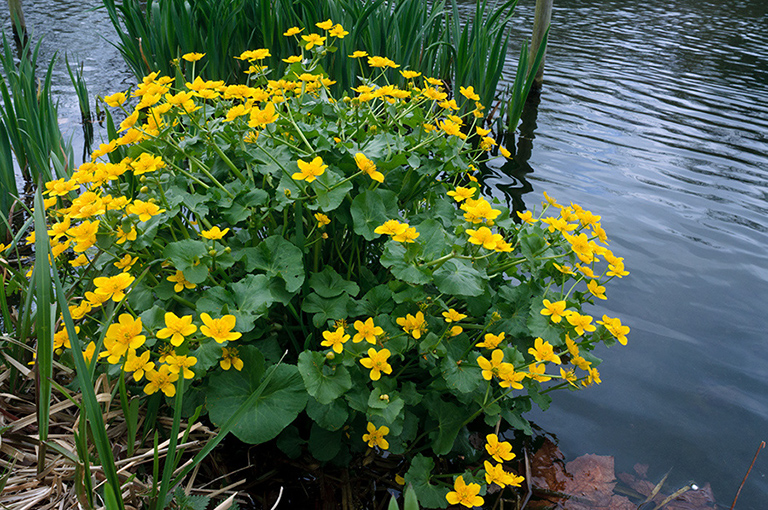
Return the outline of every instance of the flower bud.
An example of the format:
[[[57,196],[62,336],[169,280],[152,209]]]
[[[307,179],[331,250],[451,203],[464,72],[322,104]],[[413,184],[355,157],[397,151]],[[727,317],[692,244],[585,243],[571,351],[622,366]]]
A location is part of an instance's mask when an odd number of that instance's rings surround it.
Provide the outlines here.
[[[208,253],[211,257],[215,257],[217,254],[217,250],[213,249],[212,249],[208,251]]]
[[[140,193],[147,193],[149,191],[149,187],[145,185],[140,188]]]
[[[335,353],[331,351],[326,354],[326,359],[331,360],[335,359]]]

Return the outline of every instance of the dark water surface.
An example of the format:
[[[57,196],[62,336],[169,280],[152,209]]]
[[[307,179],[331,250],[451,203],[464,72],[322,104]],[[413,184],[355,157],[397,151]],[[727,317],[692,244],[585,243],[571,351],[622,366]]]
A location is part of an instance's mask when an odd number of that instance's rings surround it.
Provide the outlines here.
[[[675,489],[692,480],[711,483],[719,504],[728,507],[760,441],[768,439],[768,54],[768,2],[764,0],[555,0],[544,87],[537,113],[529,110],[523,131],[533,140],[519,139],[518,163],[501,167],[500,159],[487,184],[520,196],[528,207],[538,206],[543,190],[563,202],[573,201],[602,216],[614,253],[624,257],[630,276],[607,285],[608,301],[592,315],[613,314],[632,327],[627,347],[602,348],[602,385],[581,392],[556,394],[552,408],[531,418],[558,438],[560,447],[570,459],[585,453],[615,456],[617,471],[630,471],[636,462],[648,464],[653,481],[673,467],[669,488]],[[100,1],[24,1],[26,20],[38,36],[43,35],[43,58],[58,50],[83,63],[91,96],[126,89],[132,80],[118,53],[105,39],[116,40],[104,10],[90,11]],[[768,505],[768,452],[761,454],[739,498],[738,510],[764,510]],[[65,131],[77,133],[80,112],[63,66],[55,73]],[[512,30],[508,78],[512,77],[520,41],[531,34],[534,0],[521,0]],[[534,191],[520,195],[526,184]]]
[[[736,1],[663,0],[555,0],[543,90],[532,141],[522,140],[524,153],[532,143],[526,178],[535,191],[521,196],[529,208],[538,204],[542,190],[566,203],[569,199],[601,215],[614,252],[624,257],[630,276],[608,285],[605,310],[632,327],[628,346],[603,349],[602,385],[581,392],[556,394],[552,408],[533,417],[540,426],[556,435],[569,459],[587,452],[615,456],[618,470],[630,471],[635,462],[649,464],[656,481],[671,467],[673,490],[692,480],[711,483],[719,504],[728,508],[761,440],[768,440],[768,3],[763,0]],[[737,509],[768,509],[768,452],[761,454],[739,498]],[[532,27],[533,2],[521,2],[515,22],[514,55],[520,50],[518,42]],[[486,182],[500,189],[522,188],[519,170],[508,164]]]

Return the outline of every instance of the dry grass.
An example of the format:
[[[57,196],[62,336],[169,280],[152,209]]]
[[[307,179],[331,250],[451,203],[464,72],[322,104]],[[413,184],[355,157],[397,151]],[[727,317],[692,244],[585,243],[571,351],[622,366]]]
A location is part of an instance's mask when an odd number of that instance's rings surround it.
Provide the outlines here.
[[[0,510],[54,510],[87,509],[85,468],[77,453],[75,434],[82,418],[79,406],[79,394],[70,395],[71,400],[55,390],[51,406],[51,425],[48,439],[42,446],[38,436],[34,388],[34,371],[18,363],[13,363],[20,372],[22,392],[9,393],[9,356],[0,350],[6,367],[0,374]],[[95,387],[98,402],[102,405],[102,412],[122,486],[123,499],[127,510],[143,509],[152,485],[151,475],[154,452],[150,439],[143,445],[136,443],[132,457],[127,455],[127,428],[119,404],[112,396],[112,389],[104,375],[97,380]],[[220,489],[195,488],[198,472],[196,468],[184,484],[186,494],[206,495],[214,499],[224,499],[215,510],[227,510],[235,500],[237,495],[235,488],[245,479]],[[184,459],[177,472],[216,434],[200,423],[195,423],[191,428],[187,442],[177,447],[184,449]],[[105,478],[100,465],[90,465],[90,478],[96,509],[104,508],[104,503],[98,495]],[[171,419],[160,417],[157,423],[157,428],[169,430]],[[159,444],[159,455],[163,460],[168,450],[169,439]],[[65,369],[59,374],[60,384],[70,377]],[[89,447],[90,458],[95,457],[95,448]],[[44,448],[44,462],[37,461]],[[178,435],[180,440],[185,432],[183,428]],[[143,424],[144,416],[140,416],[139,427]]]

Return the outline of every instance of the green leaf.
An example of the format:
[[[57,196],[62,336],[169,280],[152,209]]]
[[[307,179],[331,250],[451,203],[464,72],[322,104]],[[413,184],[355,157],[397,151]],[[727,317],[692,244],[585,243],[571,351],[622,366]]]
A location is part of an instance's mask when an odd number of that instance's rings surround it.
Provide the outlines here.
[[[541,394],[540,392],[541,386],[530,381],[527,385],[529,395],[532,401],[540,407],[544,412],[548,409],[552,401],[552,397],[548,394]]]
[[[253,406],[248,409],[232,430],[236,437],[249,444],[259,444],[274,438],[287,426],[293,422],[306,405],[307,395],[297,368],[291,365],[282,364],[277,366],[273,377]],[[211,374],[207,403],[210,418],[215,425],[220,426],[257,390],[264,372],[262,354],[254,347],[245,345],[240,347],[240,356],[245,366],[243,371],[230,370],[219,374]]]
[[[349,301],[348,295],[344,293],[334,298],[324,298],[315,293],[311,293],[302,303],[302,311],[309,313],[314,313],[313,319],[313,323],[316,328],[322,328],[328,320],[339,320],[347,317],[347,305]]]
[[[560,336],[562,328],[552,323],[549,317],[541,314],[540,311],[535,309],[537,307],[532,307],[527,322],[527,327],[531,336],[536,337],[540,337],[544,340],[554,345],[560,345],[562,342]]]
[[[342,441],[342,430],[330,431],[320,427],[317,423],[313,423],[310,433],[309,446],[310,453],[318,460],[322,462],[326,462],[332,460],[340,452]]]
[[[361,235],[368,241],[372,241],[381,235],[374,233],[375,228],[380,226],[390,219],[395,219],[399,217],[399,213],[397,205],[397,195],[392,191],[381,189],[374,190],[365,190],[353,199],[350,211],[353,219],[355,233]]]
[[[316,206],[325,213],[330,212],[336,209],[346,197],[353,186],[351,180],[341,183],[342,179],[337,173],[330,170],[327,170],[312,183],[312,186],[317,195],[316,202]],[[317,208],[310,205],[310,209]]]
[[[285,281],[287,291],[292,293],[297,292],[303,283],[305,279],[302,253],[300,249],[282,237],[275,235],[267,238],[256,247],[244,249],[246,270],[250,272],[256,269],[263,270],[271,278],[280,278]]]
[[[446,496],[449,491],[448,487],[434,485],[430,483],[430,479],[434,465],[434,460],[419,453],[412,461],[410,467],[404,476],[406,483],[412,486],[421,505],[427,508],[446,508],[448,505]]]
[[[507,424],[516,430],[519,430],[528,436],[532,436],[532,429],[529,421],[522,416],[521,412],[516,409],[503,409],[501,414]]]
[[[307,392],[321,404],[329,404],[343,394],[352,387],[351,377],[346,367],[342,365],[329,366],[325,363],[326,359],[322,353],[315,351],[304,351],[298,357],[298,369],[304,382]]]
[[[355,298],[360,289],[356,283],[343,279],[332,267],[326,266],[321,272],[312,274],[309,281],[310,287],[319,295],[324,298],[332,298],[338,296],[344,292]]]
[[[435,284],[440,292],[451,295],[478,296],[484,293],[484,289],[485,279],[481,273],[466,262],[462,260],[451,259],[447,261],[438,269],[433,274]]]
[[[440,222],[434,219],[427,219],[415,227],[420,234],[416,241],[423,247],[422,255],[426,260],[438,258],[450,250],[451,243],[447,243],[447,235]]]
[[[456,438],[468,415],[468,409],[458,407],[442,400],[439,395],[432,393],[424,397],[423,403],[430,413],[439,423],[437,434],[432,434],[433,439],[432,448],[437,455],[447,455],[452,449]]]
[[[218,364],[222,357],[222,344],[217,343],[214,339],[207,338],[201,342],[197,349],[192,350],[189,354],[196,358],[197,362],[194,367],[195,371],[199,371],[205,373],[210,369]],[[232,367],[230,370],[234,370]]]
[[[481,386],[484,381],[482,377],[480,368],[474,364],[464,360],[457,361],[449,354],[441,361],[441,366],[444,378],[448,387],[457,390],[462,393],[471,393]]]
[[[417,267],[407,262],[405,258],[407,249],[400,243],[394,242],[387,242],[383,253],[380,260],[381,263],[384,267],[388,267],[394,276],[403,281],[417,285],[423,285],[431,282],[432,276],[428,269]]]
[[[308,416],[316,423],[323,428],[332,431],[337,430],[344,426],[349,416],[348,406],[343,399],[336,399],[327,404],[321,404],[314,398],[310,397],[308,401],[306,411]]]
[[[372,416],[380,416],[390,426],[402,413],[405,404],[404,400],[394,393],[389,394],[389,399],[381,399],[382,392],[379,388],[375,388],[371,393],[368,399],[368,413]]]
[[[167,245],[163,252],[163,257],[170,260],[175,268],[183,272],[185,278],[192,283],[200,284],[205,281],[208,275],[208,268],[204,261],[208,259],[206,244],[200,241],[188,239],[172,242]]]
[[[277,447],[286,454],[289,458],[294,459],[298,458],[302,452],[302,445],[307,442],[301,438],[297,427],[293,425],[289,425],[278,435],[276,442]]]
[[[375,317],[381,314],[389,314],[394,308],[394,303],[392,297],[392,292],[387,285],[383,284],[375,287],[366,293],[364,297],[360,300],[354,300],[353,305],[354,309],[351,314],[353,316],[364,316]]]
[[[235,302],[241,313],[247,313],[258,316],[266,313],[273,300],[269,285],[269,279],[264,275],[251,275],[249,274],[237,282],[230,285]]]

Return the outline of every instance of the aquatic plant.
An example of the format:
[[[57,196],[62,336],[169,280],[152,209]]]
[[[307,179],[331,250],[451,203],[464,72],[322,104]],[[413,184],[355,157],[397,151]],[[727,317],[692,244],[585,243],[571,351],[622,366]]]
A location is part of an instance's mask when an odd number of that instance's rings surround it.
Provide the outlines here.
[[[244,82],[247,78],[245,63],[233,58],[249,48],[257,47],[270,48],[270,53],[260,64],[268,66],[274,76],[282,76],[291,63],[285,60],[295,54],[295,48],[282,35],[285,27],[311,25],[332,18],[349,32],[337,45],[338,53],[329,55],[323,65],[325,70],[337,83],[329,88],[336,94],[359,85],[359,64],[345,57],[355,51],[364,51],[372,55],[386,55],[404,67],[416,69],[449,85],[449,94],[458,97],[459,87],[483,84],[480,102],[489,106],[498,94],[497,87],[506,58],[508,37],[506,29],[518,0],[507,0],[491,7],[487,0],[477,0],[472,18],[464,21],[457,0],[430,2],[419,0],[326,0],[322,2],[298,2],[287,0],[246,2],[241,0],[185,2],[181,0],[151,0],[145,4],[136,0],[127,0],[118,5],[112,0],[103,0],[121,42],[118,47],[137,78],[155,71],[167,76],[175,76],[179,62],[188,79],[191,66],[178,59],[183,54],[207,49],[206,65],[195,70],[204,79],[224,79],[227,83]],[[389,82],[403,87],[407,81],[393,69],[385,73]]]
[[[361,68],[362,83],[344,95],[334,95],[324,64],[348,31],[330,19],[308,27],[287,29],[283,36],[297,45],[296,57],[280,79],[271,79],[267,48],[248,50],[237,56],[250,70],[246,84],[150,73],[135,88],[105,97],[105,102],[125,115],[118,132],[70,176],[46,183],[47,236],[43,235],[42,198],[36,205],[36,253],[51,253],[59,313],[50,347],[62,363],[76,367],[100,458],[117,498],[120,492],[95,398],[90,393],[96,373],[116,383],[124,413],[137,435],[135,400],[153,410],[144,426],[152,430],[157,409],[165,402],[173,408],[171,441],[162,477],[156,460],[152,498],[156,509],[211,445],[174,477],[181,456],[174,450],[181,421],[205,413],[213,423],[246,442],[256,444],[273,440],[290,457],[305,449],[318,460],[344,463],[370,449],[402,456],[411,463],[404,477],[425,507],[478,504],[489,484],[517,486],[523,479],[509,470],[512,446],[493,430],[501,426],[530,433],[525,414],[534,403],[546,409],[554,389],[577,389],[601,382],[593,350],[600,344],[625,343],[629,328],[613,317],[595,321],[584,308],[605,295],[606,282],[627,275],[622,259],[611,252],[599,217],[575,204],[561,205],[547,195],[539,211],[513,211],[482,195],[474,173],[497,143],[479,124],[477,93],[468,85],[451,101],[439,80],[408,69],[388,57],[357,52],[346,57]],[[459,457],[465,470],[449,483],[433,476],[434,456]],[[193,70],[204,64],[207,54],[182,54]],[[388,83],[387,75],[395,70],[406,82],[402,87]],[[479,449],[469,438],[486,438]]]

